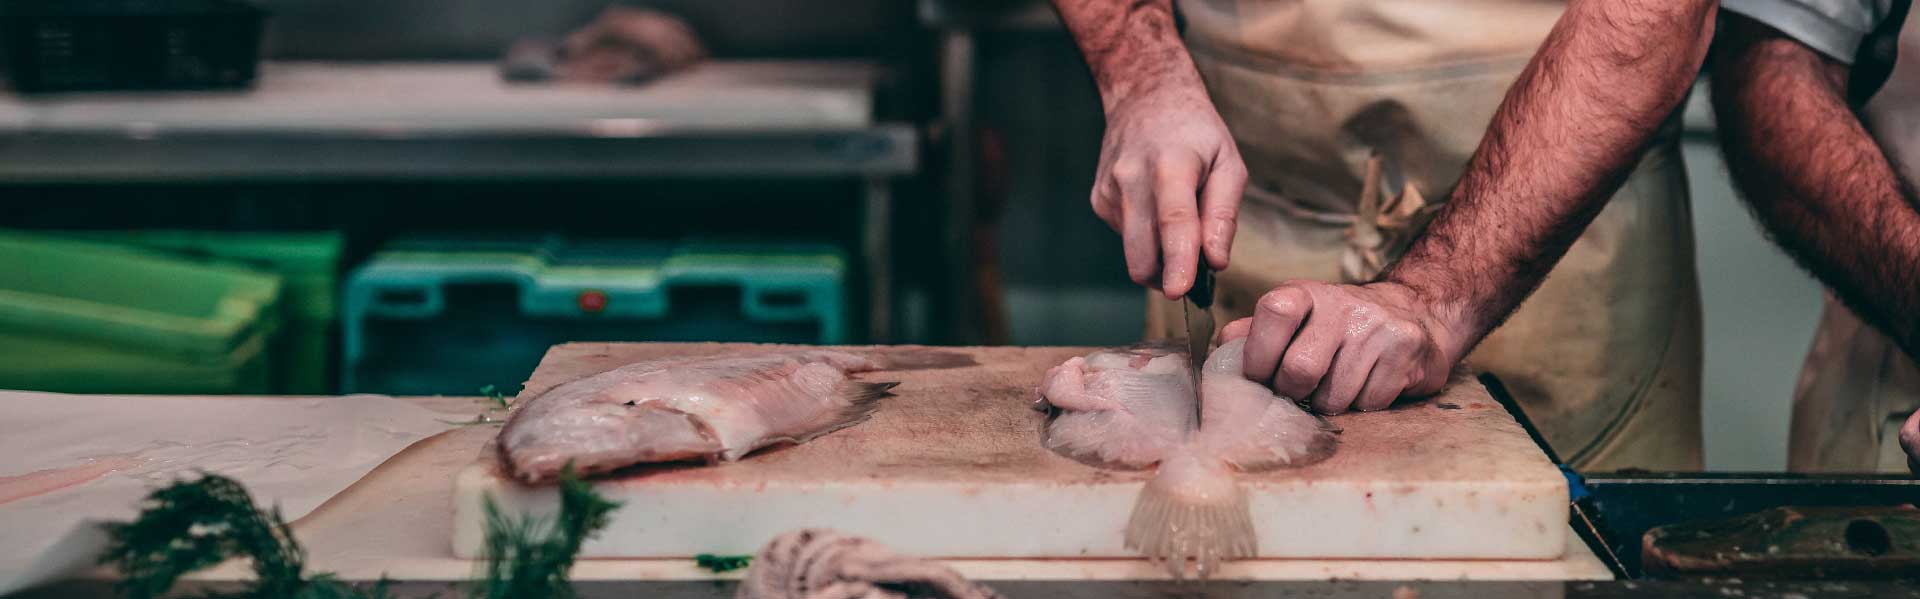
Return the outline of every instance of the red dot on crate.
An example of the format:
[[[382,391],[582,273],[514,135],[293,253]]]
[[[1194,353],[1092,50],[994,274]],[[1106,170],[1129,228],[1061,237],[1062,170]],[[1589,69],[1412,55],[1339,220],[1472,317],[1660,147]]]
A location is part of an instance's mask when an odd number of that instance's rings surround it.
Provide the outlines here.
[[[608,298],[604,292],[597,290],[588,290],[583,292],[579,295],[577,300],[579,308],[584,312],[589,313],[598,313],[603,311],[607,308]]]

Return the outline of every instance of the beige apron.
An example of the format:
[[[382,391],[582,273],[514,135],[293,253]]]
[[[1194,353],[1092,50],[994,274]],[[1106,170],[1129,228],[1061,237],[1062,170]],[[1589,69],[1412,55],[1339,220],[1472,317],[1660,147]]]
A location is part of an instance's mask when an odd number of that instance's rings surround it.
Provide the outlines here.
[[[1788,460],[1790,471],[1908,473],[1905,455],[1898,442],[1898,428],[1920,405],[1920,366],[1888,338],[1861,321],[1845,306],[1829,297],[1795,391]],[[1864,106],[1866,124],[1909,182],[1920,181],[1920,64],[1920,15],[1920,10],[1910,11],[1899,41],[1899,58],[1885,86]]]
[[[1247,161],[1250,178],[1229,269],[1220,275],[1216,318],[1221,322],[1247,316],[1259,295],[1286,279],[1364,282],[1390,261],[1431,215],[1422,198],[1446,198],[1500,101],[1560,12],[1559,3],[1518,1],[1346,0],[1182,0],[1189,46],[1216,105]],[[1530,300],[1468,358],[1469,366],[1499,375],[1561,457],[1580,470],[1692,470],[1701,467],[1699,314],[1685,176],[1670,136],[1653,150]],[[1148,336],[1184,335],[1179,305],[1149,293]]]

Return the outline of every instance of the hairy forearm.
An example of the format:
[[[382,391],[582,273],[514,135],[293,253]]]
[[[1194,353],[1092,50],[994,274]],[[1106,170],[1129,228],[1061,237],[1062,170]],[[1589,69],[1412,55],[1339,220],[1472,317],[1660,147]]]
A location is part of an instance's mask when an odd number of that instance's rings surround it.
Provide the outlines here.
[[[1431,306],[1447,350],[1460,357],[1506,317],[1536,287],[1622,183],[1667,118],[1685,98],[1712,36],[1717,3],[1703,0],[1574,0],[1498,108],[1488,131],[1448,201],[1425,232],[1382,280],[1406,286]]]
[[[1737,187],[1776,241],[1832,289],[1858,314],[1894,339],[1910,355],[1920,356],[1920,219],[1909,188],[1845,101],[1847,68],[1765,26],[1741,17],[1730,17],[1724,43],[1713,64],[1713,100],[1723,148]]]
[[[1053,0],[1054,5],[1093,74],[1105,108],[1109,111],[1137,92],[1165,86],[1181,86],[1196,91],[1202,89],[1201,80],[1176,30],[1171,0]]]

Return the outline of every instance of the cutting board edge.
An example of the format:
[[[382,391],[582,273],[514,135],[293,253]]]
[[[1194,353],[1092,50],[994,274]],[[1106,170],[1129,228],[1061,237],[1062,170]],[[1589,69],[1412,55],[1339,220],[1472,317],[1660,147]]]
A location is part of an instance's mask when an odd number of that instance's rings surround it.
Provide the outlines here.
[[[980,485],[905,484],[848,487],[829,484],[798,486],[769,485],[745,495],[727,489],[687,485],[665,488],[623,486],[600,489],[607,497],[628,506],[683,505],[738,512],[787,512],[767,519],[743,518],[716,524],[686,521],[622,506],[599,541],[590,543],[583,556],[613,558],[684,558],[699,553],[747,553],[774,535],[801,527],[822,525],[882,539],[909,553],[946,558],[1129,558],[1137,554],[1124,548],[1119,532],[1141,484],[1137,482],[1090,485],[992,485],[998,492],[980,494]],[[1564,486],[1535,485],[1461,493],[1447,485],[1395,495],[1368,496],[1367,487],[1294,488],[1292,493],[1253,493],[1251,500],[1262,539],[1312,539],[1311,544],[1265,542],[1261,559],[1452,559],[1548,560],[1561,557],[1568,514]],[[484,512],[480,498],[490,493],[506,511],[550,515],[557,509],[558,495],[552,486],[532,487],[502,478],[488,463],[474,463],[461,470],[454,483],[453,549],[456,556],[473,559],[482,547]],[[916,539],[963,537],[978,530],[932,525],[909,509],[936,509],[941,502],[949,505],[933,511],[949,514],[1000,514],[1032,521],[988,529],[1041,531],[1026,540],[955,540],[944,548]],[[1067,518],[1062,510],[1034,510],[1028,506],[1061,501],[1075,506],[1071,513],[1094,516]],[[1352,528],[1315,530],[1326,522],[1363,523],[1365,533],[1355,534]],[[1292,506],[1307,502],[1330,507],[1305,516]],[[1471,502],[1476,493],[1488,498],[1488,504],[1444,506],[1442,501]],[[1440,548],[1407,539],[1444,538],[1450,535],[1456,540],[1440,541]],[[1329,549],[1326,539],[1341,539]],[[961,520],[995,519],[984,515]]]

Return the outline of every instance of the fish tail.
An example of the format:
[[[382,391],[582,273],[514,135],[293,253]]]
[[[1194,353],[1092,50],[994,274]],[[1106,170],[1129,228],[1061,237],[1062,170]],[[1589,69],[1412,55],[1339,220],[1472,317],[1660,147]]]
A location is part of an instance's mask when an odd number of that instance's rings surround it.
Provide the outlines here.
[[[1124,533],[1125,546],[1165,565],[1174,579],[1185,579],[1190,563],[1200,579],[1205,579],[1217,571],[1222,561],[1255,556],[1257,543],[1246,493],[1225,464],[1202,457],[1187,455],[1170,458],[1141,490]]]
[[[822,420],[818,420],[810,433],[793,439],[796,442],[803,443],[835,431],[849,427],[864,421],[875,412],[881,399],[891,396],[890,390],[898,386],[899,382],[872,382],[850,380],[843,381],[834,391],[833,397],[845,406],[838,411],[830,413]]]
[[[899,382],[869,382],[849,380],[840,387],[837,394],[851,406],[865,406],[871,409],[873,403],[885,397],[892,395],[891,390],[899,385]]]

